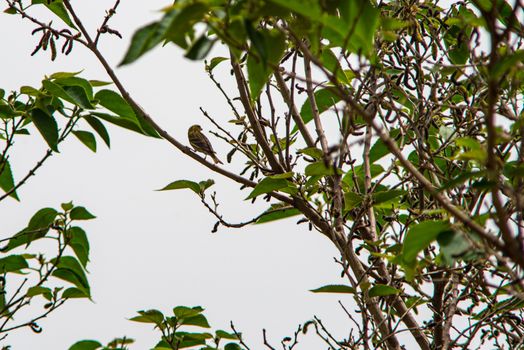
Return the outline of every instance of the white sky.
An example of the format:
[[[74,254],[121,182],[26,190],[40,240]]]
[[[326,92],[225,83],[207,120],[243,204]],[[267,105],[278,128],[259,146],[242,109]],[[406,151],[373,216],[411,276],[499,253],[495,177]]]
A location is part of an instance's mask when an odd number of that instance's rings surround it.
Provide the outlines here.
[[[341,295],[316,295],[307,291],[325,284],[342,283],[337,266],[333,261],[336,251],[329,241],[316,232],[309,232],[306,225],[295,226],[296,219],[235,230],[220,228],[217,234],[209,233],[215,221],[192,192],[186,191],[158,192],[153,191],[176,179],[215,179],[222,210],[228,220],[244,221],[265,208],[265,203],[253,206],[243,201],[248,191],[238,192],[238,185],[211,173],[163,141],[147,138],[109,125],[112,147],[108,151],[99,139],[99,150],[95,155],[72,137],[60,147],[61,154],[53,156],[19,192],[21,203],[10,200],[0,202],[1,237],[6,237],[24,227],[32,214],[41,207],[58,207],[61,202],[73,200],[75,204],[86,206],[98,218],[82,225],[88,233],[91,245],[90,281],[94,303],[84,300],[73,300],[41,322],[44,332],[36,335],[29,329],[16,330],[4,341],[14,349],[66,349],[80,339],[96,339],[104,343],[115,337],[126,335],[138,340],[132,350],[152,347],[158,338],[149,325],[134,323],[125,319],[134,316],[136,310],[156,308],[167,313],[176,305],[203,305],[212,327],[227,329],[231,319],[253,347],[262,348],[262,328],[266,328],[275,348],[283,336],[292,335],[297,325],[317,315],[340,337],[349,329],[349,323],[337,303],[338,299],[350,301]],[[136,100],[172,135],[185,143],[188,125],[199,123],[208,131],[210,126],[197,109],[201,105],[219,120],[228,120],[232,115],[203,70],[203,62],[189,62],[172,45],[150,53],[137,63],[117,71]],[[83,71],[82,76],[91,79],[108,80],[93,56],[79,45],[69,57],[59,56],[55,62],[50,62],[48,51],[29,56],[40,37],[31,37],[32,25],[18,17],[0,14],[0,31],[3,43],[0,68],[0,87],[9,90],[25,85],[39,87],[42,76],[58,71]],[[101,39],[101,49],[114,65],[122,58],[134,29],[159,17],[155,10],[167,5],[169,1],[129,1],[123,1],[110,26],[122,32],[124,39],[106,36]],[[32,137],[19,138],[11,161],[15,177],[20,178],[45,152],[46,146],[35,131]],[[112,1],[99,0],[77,4],[79,13],[93,33]],[[222,76],[224,85],[232,87],[225,63]],[[224,160],[227,149],[214,140],[219,156]],[[313,348],[319,345],[312,335],[311,342],[298,348]]]

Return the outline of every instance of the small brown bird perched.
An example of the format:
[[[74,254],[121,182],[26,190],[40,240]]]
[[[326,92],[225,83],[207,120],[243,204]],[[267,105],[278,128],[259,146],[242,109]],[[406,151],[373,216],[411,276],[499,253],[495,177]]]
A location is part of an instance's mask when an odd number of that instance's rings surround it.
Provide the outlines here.
[[[188,137],[190,144],[196,151],[201,152],[205,154],[210,156],[216,164],[223,164],[217,157],[208,138],[202,133],[202,129],[200,125],[194,125],[189,128],[188,133]]]

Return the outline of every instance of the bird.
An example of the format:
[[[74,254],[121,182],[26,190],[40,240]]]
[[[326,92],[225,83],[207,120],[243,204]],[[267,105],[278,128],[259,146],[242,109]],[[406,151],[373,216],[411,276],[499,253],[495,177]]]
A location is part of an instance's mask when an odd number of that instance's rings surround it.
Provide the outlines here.
[[[213,160],[215,164],[223,164],[217,157],[209,140],[202,132],[202,127],[196,124],[191,126],[188,130],[188,139],[191,145],[194,149],[196,151],[204,153],[205,155],[209,155]]]

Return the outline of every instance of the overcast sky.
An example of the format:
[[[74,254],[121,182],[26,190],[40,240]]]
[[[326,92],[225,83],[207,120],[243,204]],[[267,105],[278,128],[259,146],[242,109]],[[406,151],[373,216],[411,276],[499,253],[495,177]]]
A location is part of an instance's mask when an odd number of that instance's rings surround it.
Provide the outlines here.
[[[292,334],[298,325],[316,315],[325,320],[330,329],[341,337],[350,327],[337,302],[342,295],[315,295],[307,290],[331,283],[343,283],[333,257],[338,255],[332,244],[318,233],[308,231],[306,225],[296,226],[297,217],[276,223],[233,230],[219,229],[218,233],[210,233],[215,221],[192,192],[186,191],[154,192],[173,180],[184,179],[202,180],[213,177],[221,209],[228,220],[241,221],[249,219],[267,207],[266,203],[251,204],[243,201],[248,191],[238,192],[238,185],[211,173],[176,150],[165,141],[147,138],[109,125],[112,143],[110,151],[99,141],[99,152],[94,154],[73,138],[60,146],[60,154],[54,155],[19,192],[21,203],[10,200],[0,202],[1,233],[3,238],[23,228],[33,213],[43,207],[59,207],[60,203],[73,200],[75,204],[86,206],[98,219],[83,224],[91,243],[90,281],[94,303],[84,300],[73,300],[41,322],[43,333],[37,335],[28,329],[14,331],[5,341],[14,350],[34,348],[45,349],[65,349],[80,339],[97,339],[104,343],[115,337],[126,335],[137,340],[134,350],[153,346],[158,337],[149,326],[128,321],[137,310],[156,308],[168,313],[176,305],[203,305],[212,327],[227,329],[231,319],[255,349],[261,348],[262,328],[266,328],[270,338],[277,347],[281,338]],[[201,123],[207,131],[210,127],[197,108],[201,106],[219,120],[230,120],[231,113],[203,70],[204,63],[186,61],[179,50],[170,45],[153,51],[137,63],[116,71],[134,97],[173,136],[186,143],[187,128],[194,123]],[[18,17],[0,14],[0,28],[3,44],[0,68],[0,87],[10,91],[24,85],[39,87],[43,77],[57,71],[83,71],[82,78],[108,80],[94,56],[79,46],[67,57],[59,56],[55,62],[50,62],[48,51],[30,56],[39,38],[29,35],[35,27]],[[114,65],[122,58],[134,29],[159,17],[158,10],[170,1],[128,1],[122,1],[118,13],[109,24],[123,34],[123,40],[108,36],[102,37],[101,50]],[[46,146],[35,131],[33,137],[19,138],[11,158],[15,178],[21,178],[45,152]],[[93,33],[112,1],[74,2],[80,15]],[[225,86],[233,88],[225,65],[219,74]],[[220,158],[224,159],[228,148],[214,140]]]

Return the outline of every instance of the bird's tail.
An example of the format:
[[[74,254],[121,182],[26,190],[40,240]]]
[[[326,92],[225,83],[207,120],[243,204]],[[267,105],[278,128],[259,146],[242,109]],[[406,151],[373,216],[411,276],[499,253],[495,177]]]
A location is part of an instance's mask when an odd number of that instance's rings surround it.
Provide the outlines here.
[[[215,164],[222,164],[224,163],[220,161],[216,155],[217,154],[212,154],[212,158]]]

